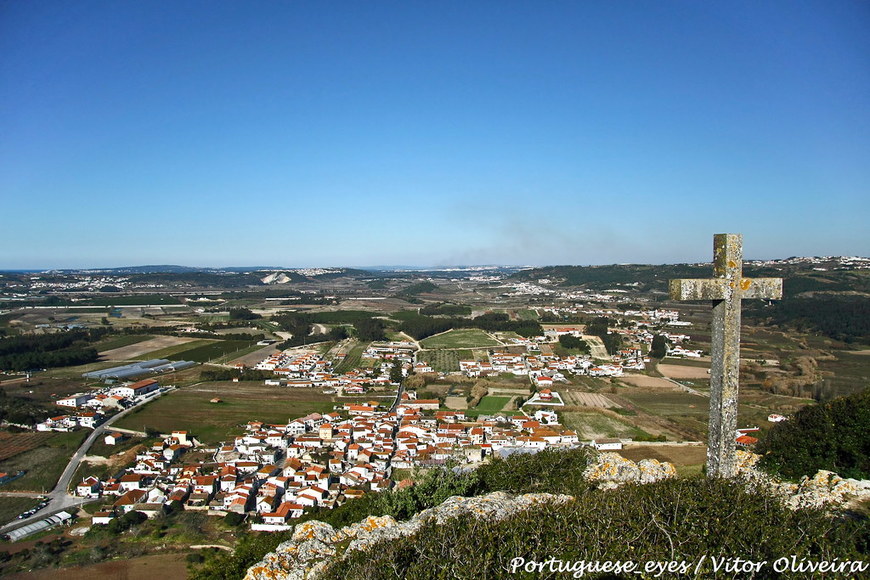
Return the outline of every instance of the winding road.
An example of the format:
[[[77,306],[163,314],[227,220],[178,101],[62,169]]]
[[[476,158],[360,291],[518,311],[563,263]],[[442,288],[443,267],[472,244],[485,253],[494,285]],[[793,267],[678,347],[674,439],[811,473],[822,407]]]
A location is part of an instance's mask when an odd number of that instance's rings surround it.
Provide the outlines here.
[[[97,499],[77,497],[68,493],[72,479],[91,446],[114,422],[132,412],[140,406],[152,401],[160,397],[151,397],[116,414],[96,428],[85,440],[69,461],[53,490],[46,496],[49,501],[47,506],[29,518],[15,520],[0,527],[0,534],[5,533],[17,528],[44,518],[61,511],[95,501]],[[40,494],[32,494],[12,492],[6,492],[1,495],[29,495],[37,498]]]

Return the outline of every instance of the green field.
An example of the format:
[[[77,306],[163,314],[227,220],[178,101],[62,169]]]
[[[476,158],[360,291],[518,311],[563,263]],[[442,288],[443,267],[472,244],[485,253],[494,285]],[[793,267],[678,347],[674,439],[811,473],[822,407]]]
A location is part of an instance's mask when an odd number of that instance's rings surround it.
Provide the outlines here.
[[[505,405],[510,401],[511,397],[501,396],[485,396],[475,408],[466,410],[466,415],[470,416],[487,415],[494,414],[502,410]]]
[[[112,336],[93,345],[99,352],[111,350],[135,344],[153,338],[153,335],[127,334],[128,335]]]
[[[483,331],[478,329],[454,329],[441,334],[424,339],[420,343],[423,348],[430,349],[476,348],[484,348],[497,346],[501,346],[500,343]]]
[[[451,372],[459,370],[459,360],[470,360],[474,359],[474,350],[430,350],[428,351],[419,351],[416,358],[420,361],[427,362],[436,372]]]
[[[625,421],[596,412],[564,412],[559,414],[562,424],[575,431],[581,440],[588,440],[600,438],[636,438],[649,434]]]
[[[539,320],[539,316],[536,310],[521,310],[517,311],[517,315],[520,320],[535,320],[535,321]]]
[[[149,359],[162,358],[173,360],[189,360],[197,362],[207,362],[225,357],[233,358],[246,354],[245,349],[256,345],[253,340],[219,340],[203,339],[154,351],[142,356]]]
[[[187,430],[204,443],[213,444],[241,433],[242,425],[250,421],[260,421],[285,424],[288,420],[314,412],[330,412],[338,400],[315,389],[292,389],[264,385],[260,382],[214,382],[181,388],[145,405],[141,410],[125,417],[117,423],[118,427],[142,431],[149,427],[165,433],[175,430]],[[210,403],[211,398],[221,398],[222,403]]]
[[[158,294],[160,295],[135,295],[103,296],[92,298],[78,303],[83,305],[106,306],[147,305],[182,304],[179,300],[173,296]]]
[[[367,341],[362,343],[356,343],[338,365],[336,366],[335,371],[336,374],[342,374],[356,368],[360,363],[362,355],[369,343]]]
[[[25,497],[13,497],[0,497],[0,524],[5,524],[16,519],[19,514],[35,506],[38,502],[37,498]],[[4,489],[0,486],[0,490]]]
[[[200,339],[164,348],[143,354],[139,358],[143,360],[150,359],[158,359],[185,360],[178,357],[177,354],[183,352],[218,342],[216,339]]]
[[[67,433],[54,433],[43,442],[40,446],[0,462],[0,472],[15,472],[21,470],[26,471],[25,476],[3,485],[0,491],[23,491],[46,492],[51,491],[75,451],[90,432],[86,429]]]

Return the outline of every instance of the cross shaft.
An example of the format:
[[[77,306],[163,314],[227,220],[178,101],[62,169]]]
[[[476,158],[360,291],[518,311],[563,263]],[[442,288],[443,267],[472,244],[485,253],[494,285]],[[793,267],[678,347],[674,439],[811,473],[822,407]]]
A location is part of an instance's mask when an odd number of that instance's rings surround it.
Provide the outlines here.
[[[670,295],[673,300],[711,300],[713,305],[711,348],[711,387],[708,448],[707,453],[707,475],[713,477],[731,477],[736,475],[735,447],[739,377],[741,309],[741,300],[752,298],[779,299],[782,295],[782,279],[776,278],[751,279],[742,277],[742,236],[738,234],[715,234],[714,239],[714,279],[676,279],[670,281]]]

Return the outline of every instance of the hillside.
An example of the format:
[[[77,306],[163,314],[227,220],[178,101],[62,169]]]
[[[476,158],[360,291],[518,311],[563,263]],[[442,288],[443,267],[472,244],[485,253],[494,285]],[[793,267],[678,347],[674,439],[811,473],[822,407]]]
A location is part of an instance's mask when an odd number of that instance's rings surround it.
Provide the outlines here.
[[[335,509],[307,515],[292,533],[244,537],[233,554],[219,554],[192,572],[192,579],[239,578],[247,573],[247,578],[447,578],[514,577],[506,572],[517,557],[526,562],[558,558],[564,561],[679,561],[696,564],[701,556],[773,562],[784,555],[815,560],[866,560],[870,546],[870,526],[867,519],[840,519],[817,507],[833,498],[836,490],[855,490],[854,484],[830,478],[808,481],[805,486],[772,488],[753,483],[749,494],[745,480],[674,479],[667,465],[652,461],[636,465],[613,454],[598,455],[586,449],[513,456],[492,462],[470,472],[432,470],[411,487],[382,494],[371,494]],[[557,574],[518,571],[518,577],[553,577]],[[799,574],[762,574],[758,577],[803,577]],[[798,494],[787,503],[777,498],[785,495]],[[345,556],[323,560],[324,556],[337,553]],[[272,552],[257,565],[250,567],[268,552]],[[655,481],[646,485],[625,481]],[[750,470],[754,482],[761,475]]]

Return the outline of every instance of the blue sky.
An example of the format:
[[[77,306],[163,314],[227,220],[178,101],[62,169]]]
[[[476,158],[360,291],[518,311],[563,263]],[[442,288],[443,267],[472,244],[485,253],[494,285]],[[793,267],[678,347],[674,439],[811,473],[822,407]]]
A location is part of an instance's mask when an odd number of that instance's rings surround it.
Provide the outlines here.
[[[335,266],[406,265],[659,263],[710,260],[713,232],[743,232],[748,259],[800,255],[870,255],[870,3],[862,1],[770,2],[140,2],[43,2],[0,3],[0,268],[103,267],[138,264]]]

